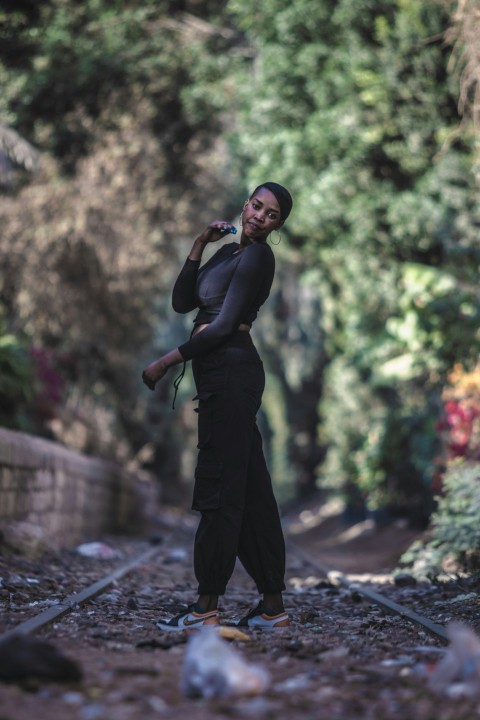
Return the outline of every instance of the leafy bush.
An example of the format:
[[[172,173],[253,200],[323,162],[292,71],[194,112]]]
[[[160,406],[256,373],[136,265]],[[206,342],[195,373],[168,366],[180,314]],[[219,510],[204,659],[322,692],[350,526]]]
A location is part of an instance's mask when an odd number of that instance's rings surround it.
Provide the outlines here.
[[[50,436],[52,435],[51,422],[57,415],[64,402],[64,376],[68,370],[69,357],[37,347],[28,349],[25,342],[13,334],[7,333],[0,328],[0,425],[10,429]]]
[[[480,571],[480,463],[467,463],[460,460],[451,464],[444,477],[444,495],[438,499],[438,506],[432,517],[428,541],[416,541],[402,557],[401,562],[410,566],[414,575],[433,579],[446,570],[463,571]]]
[[[0,333],[0,425],[13,429],[30,430],[30,424],[27,412],[27,406],[33,395],[33,370],[28,354],[16,337],[10,334],[4,334]]]
[[[430,537],[425,541],[418,541],[402,556],[402,562],[413,565],[414,574],[433,577],[451,565],[455,570],[480,571],[480,365],[468,372],[458,363],[449,376],[449,381],[442,394],[444,414],[437,426],[443,444],[443,453],[439,460],[439,464],[445,463],[446,471],[441,480],[441,493],[436,510],[432,515]]]
[[[437,426],[442,436],[447,460],[462,458],[475,461],[480,461],[480,365],[470,372],[466,372],[461,364],[457,364],[449,377],[449,384],[441,395],[444,403],[444,416]]]

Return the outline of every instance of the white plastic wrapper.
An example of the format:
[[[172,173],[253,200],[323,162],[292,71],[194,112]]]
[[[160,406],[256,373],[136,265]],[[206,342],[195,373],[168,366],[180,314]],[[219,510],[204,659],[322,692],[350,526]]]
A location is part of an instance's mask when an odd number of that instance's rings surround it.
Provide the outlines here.
[[[186,651],[181,676],[180,687],[183,694],[188,697],[200,697],[208,699],[220,697],[251,695],[258,695],[265,691],[269,683],[269,676],[266,670],[258,666],[246,662],[239,652],[232,647],[224,640],[220,638],[214,629],[204,627],[189,640]]]
[[[121,557],[121,553],[102,542],[92,542],[88,543],[83,543],[76,548],[77,553],[83,556],[99,559],[112,559]]]
[[[458,695],[475,696],[480,697],[480,639],[473,629],[460,623],[451,623],[447,628],[450,644],[444,656],[430,676],[429,683],[431,689],[437,692],[453,696]]]

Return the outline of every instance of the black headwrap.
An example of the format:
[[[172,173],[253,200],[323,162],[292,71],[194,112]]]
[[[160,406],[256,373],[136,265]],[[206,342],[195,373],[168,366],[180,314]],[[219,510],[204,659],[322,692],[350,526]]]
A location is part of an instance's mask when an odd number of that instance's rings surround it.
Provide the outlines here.
[[[264,188],[270,191],[274,195],[278,202],[282,221],[286,220],[291,211],[293,203],[292,197],[287,189],[281,185],[274,182],[265,182],[257,187],[252,194],[252,197],[259,189]]]

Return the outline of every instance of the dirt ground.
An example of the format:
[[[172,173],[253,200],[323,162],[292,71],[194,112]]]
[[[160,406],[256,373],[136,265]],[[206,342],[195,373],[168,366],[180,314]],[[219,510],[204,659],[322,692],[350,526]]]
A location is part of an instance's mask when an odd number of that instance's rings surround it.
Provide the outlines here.
[[[370,519],[349,525],[343,520],[341,504],[334,502],[306,507],[298,514],[294,514],[288,523],[288,536],[291,544],[305,550],[327,568],[330,567],[353,576],[357,575],[380,574],[390,575],[397,565],[401,556],[419,535],[418,531],[410,529],[404,520],[376,527],[374,521]]]
[[[334,569],[444,626],[457,619],[475,630],[480,627],[478,586],[474,578],[462,578],[437,586],[415,583],[400,586],[393,582],[391,571],[416,534],[404,526],[394,524],[378,529],[369,521],[346,528],[336,506],[312,506],[285,518],[288,552],[286,604],[291,618],[291,627],[275,632],[248,631],[242,635],[226,638],[192,630],[168,634],[158,629],[155,622],[178,611],[194,599],[195,582],[192,575],[190,556],[196,516],[165,512],[158,534],[155,556],[100,594],[35,633],[32,640],[44,640],[76,664],[82,678],[59,681],[35,679],[0,684],[0,720],[52,720],[66,717],[73,720],[184,718],[191,720],[226,717],[350,720],[469,720],[480,715],[480,673],[474,663],[433,685],[442,662],[451,651],[443,641],[401,615],[390,614],[348,586],[340,586],[319,571],[320,567]],[[119,555],[110,559],[86,557],[73,548],[31,560],[17,556],[0,558],[0,633],[10,631],[20,623],[86,587],[150,546],[149,538],[103,538],[104,544]],[[254,586],[241,567],[237,568],[221,607],[224,624],[234,621],[259,600]],[[12,654],[3,657],[0,644],[0,676],[15,660]],[[474,643],[473,655],[480,651]]]

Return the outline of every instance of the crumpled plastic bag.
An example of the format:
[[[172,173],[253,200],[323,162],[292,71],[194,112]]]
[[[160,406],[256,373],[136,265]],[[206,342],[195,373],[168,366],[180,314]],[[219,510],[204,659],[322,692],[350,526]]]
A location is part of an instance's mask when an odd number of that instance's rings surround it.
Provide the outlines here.
[[[258,695],[268,688],[269,676],[266,670],[258,666],[246,662],[239,652],[232,647],[218,635],[215,629],[204,627],[189,640],[186,651],[180,681],[180,689],[186,697],[201,697],[207,699],[219,697],[250,695]]]
[[[459,622],[448,624],[447,631],[450,643],[445,655],[430,675],[429,686],[433,691],[445,694],[456,694],[472,696],[480,696],[480,639],[472,629]]]
[[[120,558],[121,554],[119,551],[112,548],[108,545],[102,542],[91,542],[87,543],[83,543],[76,548],[77,553],[85,557],[90,557],[100,559],[109,559]]]

